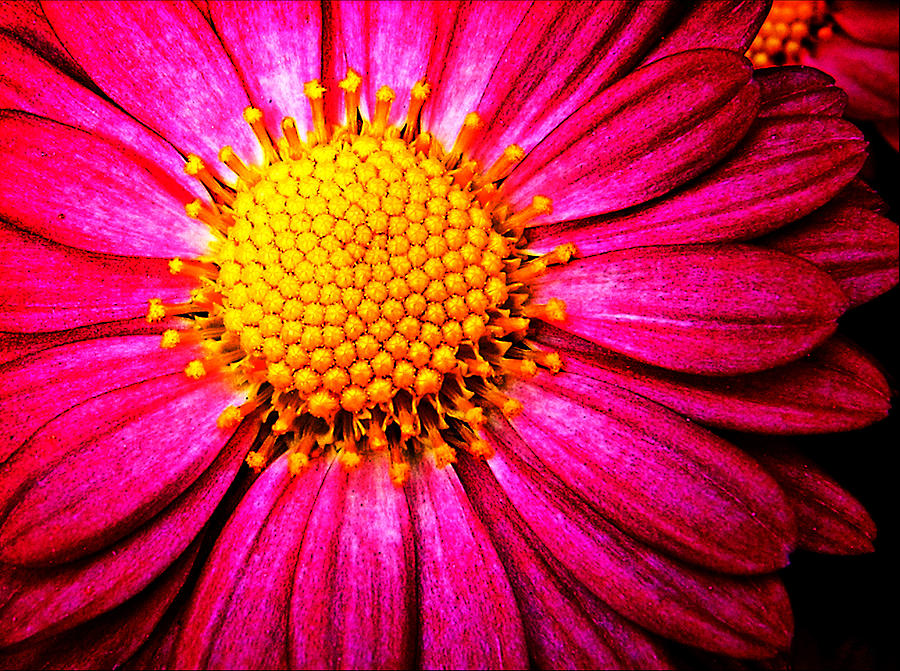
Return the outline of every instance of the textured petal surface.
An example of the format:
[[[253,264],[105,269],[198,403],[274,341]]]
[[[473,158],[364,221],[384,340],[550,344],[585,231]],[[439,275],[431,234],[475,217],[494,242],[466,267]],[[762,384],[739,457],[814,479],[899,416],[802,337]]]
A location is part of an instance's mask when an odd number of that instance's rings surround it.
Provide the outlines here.
[[[119,539],[154,516],[180,494],[210,465],[228,439],[228,433],[216,427],[217,417],[228,403],[240,402],[237,394],[216,380],[193,381],[176,372],[96,396],[54,418],[29,438],[0,468],[0,560],[11,563],[40,564],[70,560],[87,555]]]
[[[828,275],[796,258],[747,245],[639,248],[590,257],[556,267],[534,283],[533,299],[540,304],[555,296],[565,302],[567,318],[560,328],[650,364],[687,372],[721,374],[751,372],[792,361],[827,338],[836,329],[836,320],[845,308],[846,299]]]
[[[392,484],[389,473],[390,462],[387,453],[370,457],[349,473],[343,468],[332,468],[326,477],[310,517],[297,561],[290,607],[290,662],[292,668],[411,668],[413,661],[415,616],[415,562],[409,509],[403,491]]]
[[[7,169],[0,173],[0,215],[24,229],[63,244],[96,252],[153,257],[197,256],[206,252],[211,236],[204,224],[187,216],[183,205],[192,199],[189,193],[168,177],[164,171],[136,155],[88,133],[32,115],[0,115],[0,157]]]
[[[424,668],[468,669],[501,668],[521,668],[527,666],[527,652],[519,613],[508,580],[485,529],[475,514],[455,473],[450,468],[436,469],[431,454],[427,453],[413,468],[407,487],[415,540],[421,639],[419,643],[420,665]]]
[[[748,239],[771,231],[811,212],[836,195],[857,173],[865,161],[865,143],[860,132],[845,120],[828,118],[792,117],[758,121],[730,158],[697,180],[650,205],[610,216],[541,227],[530,231],[535,251],[549,250],[561,243],[572,242],[584,256],[623,248],[662,244],[680,244]]]
[[[124,1],[119,2],[44,2],[43,8],[54,30],[67,49],[106,94],[136,118],[158,132],[183,153],[195,152],[210,166],[214,165],[220,146],[230,145],[247,161],[258,162],[261,157],[260,149],[241,112],[250,102],[216,34],[192,3],[156,3],[149,5],[142,2]]]
[[[616,387],[583,377],[575,371],[551,375],[542,371],[531,383],[517,382],[507,387],[508,393],[523,404],[524,410],[509,422],[539,461],[529,463],[537,470],[549,470],[592,507],[625,532],[683,560],[728,573],[766,573],[785,566],[795,533],[791,511],[778,486],[754,461],[728,443],[662,407]]]
[[[551,473],[532,469],[518,455],[529,451],[529,447],[517,439],[513,445],[504,442],[514,435],[508,428],[500,433],[488,432],[486,436],[497,452],[487,463],[507,497],[537,537],[574,576],[617,611],[645,628],[681,642],[737,657],[767,657],[788,646],[792,627],[787,595],[775,578],[738,579],[697,570],[685,564],[666,558],[605,521],[571,496]]]
[[[614,211],[651,200],[699,174],[728,153],[748,130],[758,110],[758,93],[749,62],[729,51],[702,50],[681,53],[641,68],[594,97],[558,127],[517,166],[503,186],[516,210],[528,205],[536,194],[552,197],[555,220],[567,220]],[[661,112],[648,115],[647,109]]]
[[[840,116],[846,106],[847,96],[841,89],[834,85],[834,78],[814,68],[802,66],[785,66],[776,68],[768,68],[756,71],[753,76],[760,85],[761,101],[760,117],[770,117],[812,114],[823,114],[831,116]]]
[[[0,306],[0,330],[12,332],[32,332],[61,330],[92,324],[147,315],[148,299],[159,298],[165,303],[181,303],[187,301],[196,283],[189,277],[172,275],[165,260],[128,257],[91,253],[47,241],[0,222]]]

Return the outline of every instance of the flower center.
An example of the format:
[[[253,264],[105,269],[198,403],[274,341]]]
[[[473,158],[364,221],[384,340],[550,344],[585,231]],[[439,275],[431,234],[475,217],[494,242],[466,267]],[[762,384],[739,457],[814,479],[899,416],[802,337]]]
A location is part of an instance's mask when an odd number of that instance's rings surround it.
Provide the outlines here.
[[[831,24],[827,16],[827,8],[824,0],[775,0],[767,17],[746,54],[756,68],[799,64],[802,50],[809,50],[817,40],[828,40],[832,34]]]
[[[191,304],[168,307],[152,300],[148,320],[179,314],[190,318],[191,329],[165,331],[162,347],[200,342],[205,356],[188,364],[186,375],[224,374],[248,394],[247,404],[226,409],[218,423],[229,428],[261,406],[265,414],[263,441],[246,459],[257,471],[285,450],[294,473],[317,453],[334,448],[345,466],[356,465],[366,450],[390,450],[393,480],[402,485],[409,471],[408,458],[424,449],[432,449],[440,466],[454,461],[457,448],[485,456],[488,447],[478,434],[487,409],[513,415],[521,406],[500,391],[506,375],[532,377],[540,365],[557,372],[561,365],[557,354],[540,350],[526,339],[531,318],[565,319],[562,301],[531,304],[526,283],[553,263],[565,263],[575,250],[567,245],[539,258],[522,249],[524,225],[538,213],[549,211],[550,200],[538,196],[523,212],[511,213],[497,186],[523,152],[514,145],[483,175],[466,154],[481,122],[476,114],[469,114],[450,153],[428,134],[418,132],[417,117],[429,89],[422,82],[413,89],[409,115],[403,128],[386,125],[394,92],[382,86],[371,122],[358,123],[359,77],[352,71],[343,82],[347,122],[329,133],[322,106],[322,89],[316,81],[306,85],[316,127],[304,144],[292,119],[282,120],[283,137],[273,143],[258,109],[248,108],[244,115],[259,139],[266,159],[262,166],[247,166],[226,146],[219,157],[238,177],[233,185],[224,184],[194,155],[185,168],[210,190],[211,204],[188,203],[187,213],[206,222],[218,236],[209,258],[171,261],[172,273],[190,272],[199,279]]]

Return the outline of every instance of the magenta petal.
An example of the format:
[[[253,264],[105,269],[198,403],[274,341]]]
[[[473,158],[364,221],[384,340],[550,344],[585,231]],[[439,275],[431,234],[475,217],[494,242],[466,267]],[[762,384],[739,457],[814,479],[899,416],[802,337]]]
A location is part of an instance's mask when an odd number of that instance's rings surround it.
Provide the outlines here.
[[[304,83],[321,77],[321,53],[317,46],[322,36],[321,11],[319,3],[294,1],[285,3],[259,2],[214,2],[209,7],[211,20],[249,93],[253,105],[262,110],[268,128],[276,137],[280,135],[279,125],[283,117],[290,116],[297,122],[300,137],[305,139],[307,131],[312,130],[312,119],[309,102],[303,94]]]
[[[159,298],[165,303],[179,304],[187,301],[196,283],[191,277],[171,275],[166,260],[127,257],[92,253],[46,241],[0,222],[0,305],[0,330],[15,332],[51,331],[146,315],[150,298]]]
[[[898,247],[900,243],[900,230],[896,223],[844,197],[838,198],[795,225],[759,241],[759,243],[802,258],[814,264],[829,274],[838,284],[849,299],[851,307],[860,305],[880,295],[897,284],[900,277],[898,266]]]
[[[230,434],[216,426],[217,417],[229,403],[241,402],[238,394],[218,380],[191,381],[182,373],[173,373],[99,395],[55,417],[36,432],[0,468],[0,560],[11,563],[37,565],[71,560],[89,554],[119,539],[154,516],[196,480],[218,454]]]
[[[540,304],[554,297],[565,301],[567,318],[559,327],[600,345],[651,364],[686,372],[722,374],[752,372],[792,361],[826,339],[836,329],[836,321],[845,308],[846,299],[831,279],[812,265],[789,256],[747,245],[637,248],[585,258],[552,269],[533,284],[533,299]]]
[[[773,449],[754,453],[755,457],[778,481],[786,493],[797,515],[799,534],[799,547],[815,552],[839,554],[857,554],[874,551],[872,541],[876,535],[875,525],[862,505],[835,481],[807,459],[788,449]]]
[[[415,620],[415,557],[409,511],[403,491],[392,484],[389,472],[390,461],[386,453],[370,456],[349,474],[344,468],[332,468],[326,477],[308,522],[296,566],[290,608],[290,668],[352,668],[361,669],[410,668],[413,664]]]
[[[785,566],[796,531],[790,509],[779,487],[753,460],[725,441],[676,414],[637,395],[574,373],[540,374],[531,383],[517,382],[507,388],[511,396],[522,402],[524,411],[509,422],[537,459],[533,463],[524,452],[521,457],[538,470],[549,470],[619,529],[675,557],[714,570],[730,573],[765,573]]]
[[[748,239],[771,231],[811,212],[827,202],[853,179],[865,160],[865,144],[859,131],[846,121],[832,118],[795,116],[757,122],[730,158],[697,180],[652,204],[617,215],[536,228],[530,231],[531,247],[540,252],[566,242],[574,243],[584,256],[630,247]]]
[[[436,469],[428,452],[413,468],[407,488],[415,539],[420,625],[419,665],[424,668],[465,669],[506,668],[525,668],[528,660],[521,620],[508,580],[485,529],[475,514],[455,473],[451,468]]]
[[[502,434],[491,432],[485,434],[497,453],[487,463],[507,497],[525,522],[553,556],[570,570],[576,578],[617,611],[640,626],[680,642],[736,657],[768,657],[789,646],[792,626],[787,595],[777,578],[767,577],[739,579],[699,570],[660,554],[621,531],[571,496],[551,473],[534,470],[517,456],[531,450],[508,427]]]
[[[197,256],[206,253],[211,236],[204,224],[187,216],[183,204],[192,199],[189,193],[166,176],[164,172],[137,156],[86,132],[31,115],[0,115],[0,158],[7,169],[0,173],[0,215],[19,227],[53,241],[95,252],[154,257]]]
[[[700,422],[726,429],[774,434],[801,434],[843,431],[864,427],[886,416],[890,407],[890,392],[886,381],[872,360],[851,343],[837,339],[831,339],[798,361],[766,371],[737,376],[695,376],[643,365],[625,357],[621,357],[553,327],[543,326],[534,335],[539,342],[573,353],[574,358],[565,358],[565,369],[573,373],[628,389]]]
[[[479,517],[484,523],[510,578],[523,619],[531,657],[539,668],[655,668],[672,668],[662,645],[646,632],[628,621],[591,594],[570,575],[550,554],[525,524],[499,488],[487,467],[462,452],[455,468]]]
[[[842,30],[853,39],[859,42],[896,50],[900,39],[900,28],[898,28],[898,16],[900,9],[896,4],[874,0],[834,0],[829,7],[830,13]]]
[[[847,96],[841,89],[834,85],[834,79],[829,75],[813,68],[802,66],[787,66],[757,70],[753,76],[760,85],[761,99],[761,107],[759,116],[765,118],[782,116],[822,114],[832,116],[840,116],[846,106]]]
[[[248,421],[242,425],[210,467],[180,496],[156,517],[134,533],[99,554],[53,568],[17,568],[8,570],[0,582],[0,593],[7,594],[0,614],[0,645],[6,645],[40,634],[40,638],[71,628],[118,606],[144,589],[184,553],[206,523],[233,480],[257,432],[256,423]]]
[[[508,145],[516,144],[528,152],[594,94],[617,80],[633,66],[650,44],[656,41],[673,10],[673,3],[656,1],[648,3],[533,3],[506,47],[476,108],[484,124],[471,156],[485,166],[492,164]]]
[[[246,161],[258,162],[262,154],[254,135],[242,118],[242,111],[250,102],[216,34],[192,3],[88,2],[43,2],[43,9],[54,30],[67,49],[97,84],[113,101],[175,145],[183,153],[194,152],[214,166],[220,146],[229,145]]]
[[[533,196],[544,195],[553,199],[554,219],[567,220],[613,211],[648,201],[693,178],[721,159],[745,135],[758,110],[758,93],[749,62],[733,53],[719,50],[683,52],[641,68],[595,96],[561,124],[518,165],[503,185],[516,209],[529,205]],[[646,110],[660,110],[649,116]]]
[[[200,577],[175,647],[173,667],[178,668],[287,668],[290,602],[297,557],[311,511],[325,476],[334,462],[328,458],[315,459],[297,476],[290,475],[285,455],[267,468],[243,498],[219,537]]]

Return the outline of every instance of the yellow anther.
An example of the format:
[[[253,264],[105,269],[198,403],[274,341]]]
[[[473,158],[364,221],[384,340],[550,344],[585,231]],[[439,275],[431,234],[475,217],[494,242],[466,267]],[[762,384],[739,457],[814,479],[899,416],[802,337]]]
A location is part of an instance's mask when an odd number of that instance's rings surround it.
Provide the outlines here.
[[[549,198],[542,196],[534,196],[530,205],[509,217],[505,223],[506,230],[510,230],[519,235],[523,232],[526,224],[538,216],[552,214],[552,202]]]
[[[177,346],[181,341],[181,335],[177,330],[171,329],[167,329],[162,335],[160,345],[161,348],[167,349],[171,349]]]
[[[455,165],[464,154],[469,150],[473,143],[482,124],[480,116],[475,112],[470,112],[466,116],[452,149],[448,154],[445,163],[450,166]]]
[[[231,147],[225,146],[219,152],[219,160],[229,167],[237,176],[249,184],[253,184],[259,181],[260,177],[258,173],[251,171],[235,153]]]
[[[360,464],[361,459],[358,453],[344,449],[339,454],[338,458],[343,467],[349,470],[351,470]]]
[[[304,84],[304,94],[309,101],[313,119],[314,133],[316,141],[321,144],[328,141],[328,131],[324,114],[324,94],[326,89],[319,84],[318,80],[313,80]]]
[[[247,454],[244,462],[253,470],[257,473],[259,473],[266,467],[267,459],[260,452],[252,451]]]
[[[298,452],[290,452],[288,455],[288,467],[290,474],[296,476],[309,464],[309,458],[306,454]]]
[[[404,462],[405,463],[393,463],[388,471],[393,484],[398,487],[403,487],[408,481],[410,476],[411,468],[409,464]]]
[[[430,85],[420,79],[411,89],[411,98],[403,134],[403,139],[407,141],[411,140],[415,135],[418,117],[421,109],[424,103],[430,94]]]
[[[221,429],[233,429],[243,420],[243,414],[240,408],[231,405],[226,407],[224,411],[219,416],[217,420],[217,426]]]
[[[148,310],[146,318],[149,323],[152,323],[160,321],[166,317],[166,310],[162,303],[161,299],[150,299],[148,302]]]
[[[381,135],[384,131],[387,124],[392,103],[396,96],[393,90],[387,86],[381,86],[376,93],[376,105],[372,123],[373,132],[377,135]]]
[[[189,154],[184,167],[184,171],[187,175],[196,176],[205,168],[204,164],[200,157],[194,154]]]
[[[566,320],[566,313],[565,302],[560,299],[555,298],[551,298],[546,305],[532,304],[523,306],[523,313],[531,318],[538,318],[546,320],[559,322]]]
[[[184,370],[185,375],[190,378],[195,380],[203,377],[208,373],[201,360],[192,360],[187,365]]]

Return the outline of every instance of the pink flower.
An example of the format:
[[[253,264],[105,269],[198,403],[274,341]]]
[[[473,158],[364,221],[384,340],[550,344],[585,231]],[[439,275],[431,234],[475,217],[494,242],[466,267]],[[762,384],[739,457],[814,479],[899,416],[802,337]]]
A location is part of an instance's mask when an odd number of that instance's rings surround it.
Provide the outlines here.
[[[0,287],[5,433],[0,460],[0,659],[9,667],[157,667],[661,667],[673,665],[672,642],[729,657],[763,659],[787,650],[792,630],[790,606],[777,574],[795,548],[837,553],[868,552],[875,530],[864,508],[821,471],[788,449],[742,449],[747,434],[812,435],[864,427],[889,413],[889,387],[872,359],[835,333],[840,316],[898,283],[897,232],[876,195],[854,179],[866,156],[862,135],[839,116],[844,96],[823,73],[806,68],[755,72],[743,56],[767,9],[756,3],[645,4],[539,3],[49,3],[0,7],[1,112]]]

